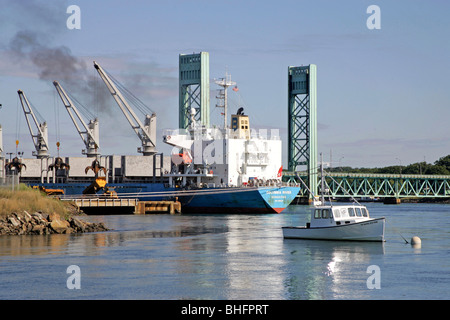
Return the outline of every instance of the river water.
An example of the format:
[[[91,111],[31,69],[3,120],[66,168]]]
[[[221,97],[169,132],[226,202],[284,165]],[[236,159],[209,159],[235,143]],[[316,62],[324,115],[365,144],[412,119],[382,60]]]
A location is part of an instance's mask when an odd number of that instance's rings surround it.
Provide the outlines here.
[[[26,236],[0,236],[0,299],[142,299],[165,300],[196,299],[221,300],[367,299],[450,299],[450,205],[438,204],[411,204],[389,205],[370,203],[368,207],[372,217],[386,216],[386,243],[362,243],[283,239],[281,227],[287,225],[304,225],[308,218],[307,206],[290,206],[282,214],[260,215],[120,215],[83,217],[88,221],[102,222],[113,231],[98,233],[70,235]],[[421,248],[415,248],[405,242],[402,237],[409,241],[414,234],[422,239]]]

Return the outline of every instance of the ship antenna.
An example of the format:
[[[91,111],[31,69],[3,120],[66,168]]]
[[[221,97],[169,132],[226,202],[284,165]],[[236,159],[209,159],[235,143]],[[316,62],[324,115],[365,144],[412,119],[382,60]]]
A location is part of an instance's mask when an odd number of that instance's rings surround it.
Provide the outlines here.
[[[236,82],[231,81],[231,75],[229,75],[226,71],[225,78],[224,78],[219,79],[214,82],[219,86],[223,87],[216,98],[222,100],[222,104],[217,104],[216,107],[221,107],[225,110],[223,112],[224,120],[224,129],[228,128],[227,127],[227,89],[229,86],[236,85]]]
[[[320,153],[321,159],[321,166],[320,164],[321,172],[321,200],[323,206],[325,204],[324,193],[324,183],[323,166],[323,160],[322,153]]]

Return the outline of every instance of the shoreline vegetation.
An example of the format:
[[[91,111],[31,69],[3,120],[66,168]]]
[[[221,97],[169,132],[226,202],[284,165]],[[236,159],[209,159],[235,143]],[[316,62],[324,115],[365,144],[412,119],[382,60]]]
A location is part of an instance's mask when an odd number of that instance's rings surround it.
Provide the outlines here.
[[[361,173],[386,174],[406,174],[429,175],[450,175],[450,154],[439,159],[433,163],[435,164],[428,163],[424,161],[411,164],[407,165],[396,165],[378,168],[354,168],[346,166],[339,166],[331,168],[327,168],[328,173],[329,172]]]
[[[0,188],[0,235],[55,234],[63,234],[93,232],[106,231],[110,230],[101,223],[88,223],[74,216],[79,214],[76,207],[71,202],[64,202],[54,198],[49,197],[40,191],[21,184],[18,189],[13,191],[7,188]]]

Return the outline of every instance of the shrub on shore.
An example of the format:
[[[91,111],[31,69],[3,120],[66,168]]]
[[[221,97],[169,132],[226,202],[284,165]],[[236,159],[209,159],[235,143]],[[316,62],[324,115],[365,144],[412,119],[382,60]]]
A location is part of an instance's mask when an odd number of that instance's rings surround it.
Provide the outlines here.
[[[63,218],[68,218],[72,213],[71,206],[69,203],[65,203],[59,200],[47,196],[39,190],[33,189],[23,184],[20,184],[18,190],[12,190],[4,187],[0,188],[0,216],[5,216],[14,212],[21,212],[25,211],[32,212],[36,212],[41,211],[50,213],[54,212],[59,214]]]
[[[63,234],[105,231],[109,230],[101,223],[92,223],[83,221],[72,216],[76,213],[76,207],[69,202],[65,202],[50,197],[38,190],[30,188],[25,185],[20,185],[18,189],[14,191],[8,188],[0,188],[0,235],[23,235],[36,234],[43,235],[55,233],[65,233]]]

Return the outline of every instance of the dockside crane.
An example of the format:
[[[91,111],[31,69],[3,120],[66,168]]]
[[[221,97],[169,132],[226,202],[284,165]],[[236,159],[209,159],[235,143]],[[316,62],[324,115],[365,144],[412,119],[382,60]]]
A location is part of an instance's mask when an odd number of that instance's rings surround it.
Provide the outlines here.
[[[101,68],[101,66],[94,61],[94,66],[118,105],[133,129],[141,141],[142,147],[138,148],[138,152],[143,154],[145,156],[150,156],[156,154],[156,113],[152,112],[152,114],[146,114],[145,119],[145,125],[141,122],[123,95],[109,75]]]
[[[81,138],[87,149],[82,152],[88,157],[96,157],[100,155],[99,148],[99,123],[97,118],[93,119],[90,119],[88,124],[85,123],[78,110],[66,92],[58,82],[54,81],[53,83],[63,103]],[[82,126],[80,128],[79,122]]]
[[[38,121],[34,112],[28,100],[22,90],[18,90],[18,93],[20,100],[25,116],[27,123],[36,151],[33,151],[33,156],[35,156],[39,159],[47,158],[49,157],[48,148],[48,130],[46,121],[40,122]],[[37,128],[37,132],[35,134],[32,125],[32,121]]]

